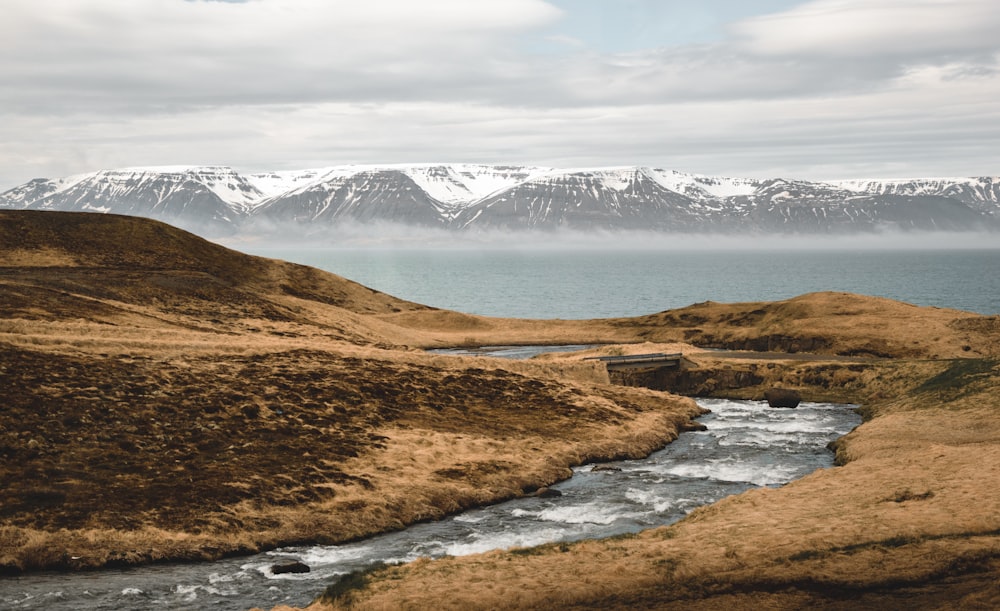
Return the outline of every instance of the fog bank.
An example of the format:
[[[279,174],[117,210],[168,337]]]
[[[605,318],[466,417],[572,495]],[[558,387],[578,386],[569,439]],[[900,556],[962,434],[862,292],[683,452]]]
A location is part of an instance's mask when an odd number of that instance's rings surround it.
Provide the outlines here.
[[[835,234],[745,234],[729,233],[689,234],[635,231],[581,231],[566,229],[551,231],[461,231],[387,223],[371,224],[344,224],[314,232],[302,232],[302,227],[260,226],[240,234],[215,238],[220,243],[239,250],[299,248],[480,250],[662,250],[666,251],[821,250],[975,250],[1000,248],[1000,234],[993,232],[941,232],[886,230],[867,233]]]

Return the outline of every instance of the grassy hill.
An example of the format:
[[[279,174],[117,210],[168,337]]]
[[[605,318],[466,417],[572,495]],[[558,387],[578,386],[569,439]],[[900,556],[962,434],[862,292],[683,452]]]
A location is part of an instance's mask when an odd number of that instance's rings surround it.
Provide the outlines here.
[[[690,398],[611,383],[606,371],[583,356],[681,350],[691,364],[675,387],[720,396],[759,397],[768,386],[795,387],[807,397],[862,403],[867,422],[835,444],[838,465],[780,488],[750,491],[696,511],[677,524],[630,537],[415,563],[356,576],[332,588],[316,608],[859,608],[997,608],[1000,604],[1000,492],[990,477],[1000,469],[1000,318],[841,293],[816,293],[774,303],[702,304],[632,319],[545,321],[495,319],[438,310],[396,299],[320,270],[237,253],[157,222],[134,218],[70,213],[0,212],[0,568],[8,572],[53,568],[78,569],[177,559],[200,560],[303,542],[339,542],[531,492],[569,475],[569,467],[586,461],[644,455],[673,439],[700,411]],[[419,347],[504,344],[595,343],[598,349],[519,362],[426,354]],[[721,354],[704,347],[748,351]]]
[[[385,295],[320,270],[236,253],[161,223],[137,218],[67,213],[0,212],[0,462],[0,567],[8,571],[131,564],[168,559],[202,559],[305,541],[345,541],[478,505],[522,495],[568,476],[571,464],[616,456],[641,456],[666,443],[700,410],[690,400],[607,384],[607,376],[592,364],[531,364],[430,356],[397,343],[403,334],[377,317],[385,313],[441,313]]]

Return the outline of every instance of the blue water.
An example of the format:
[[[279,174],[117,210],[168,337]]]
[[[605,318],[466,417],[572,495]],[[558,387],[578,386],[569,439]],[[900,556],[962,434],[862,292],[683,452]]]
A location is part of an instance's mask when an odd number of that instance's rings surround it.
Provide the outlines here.
[[[714,413],[702,419],[709,427],[705,432],[689,433],[649,459],[617,464],[619,471],[605,472],[579,468],[575,477],[554,487],[564,493],[557,499],[522,499],[345,546],[288,548],[259,556],[195,565],[167,565],[69,575],[47,573],[0,580],[0,609],[239,609],[283,603],[306,604],[337,576],[380,560],[392,561],[629,532],[677,520],[693,508],[754,486],[778,485],[832,463],[825,445],[857,424],[857,416],[841,405],[804,405],[797,410],[775,410],[746,402],[702,400]],[[373,250],[242,248],[246,251],[320,267],[396,296],[439,307],[494,316],[568,319],[641,315],[708,300],[724,302],[778,300],[813,291],[832,290],[883,296],[921,305],[956,308],[987,314],[1000,313],[1000,250],[954,251],[705,251]],[[270,564],[288,558],[304,559],[315,571],[304,575],[272,575]]]
[[[381,291],[419,303],[468,313],[505,317],[579,319],[643,315],[706,301],[728,302],[780,300],[815,291],[843,291],[885,297],[919,305],[958,309],[990,315],[1000,313],[1000,250],[939,250],[695,251],[476,250],[472,249],[422,250],[243,247],[250,253],[294,261],[330,271]]]

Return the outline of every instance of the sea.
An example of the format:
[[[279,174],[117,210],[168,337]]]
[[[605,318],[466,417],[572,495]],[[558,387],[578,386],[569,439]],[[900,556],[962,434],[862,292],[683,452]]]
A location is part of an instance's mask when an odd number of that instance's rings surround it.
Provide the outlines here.
[[[959,249],[784,249],[698,249],[694,250],[535,248],[356,248],[237,245],[243,252],[287,260],[324,269],[397,297],[435,307],[488,316],[543,319],[582,319],[639,316],[707,301],[722,302],[775,301],[817,291],[842,291],[889,298],[917,305],[956,309],[988,315],[1000,314],[1000,235],[995,248]]]
[[[306,605],[342,575],[377,563],[473,553],[493,549],[622,534],[676,521],[696,507],[757,486],[777,486],[833,463],[826,444],[851,430],[861,419],[848,405],[803,403],[797,410],[772,409],[760,402],[698,399],[711,413],[701,418],[708,430],[688,433],[647,459],[615,463],[611,469],[576,468],[572,478],[553,486],[562,497],[520,499],[341,546],[300,546],[202,564],[171,564],[74,574],[40,573],[0,579],[0,609],[215,609],[225,611],[281,604]],[[991,315],[1000,313],[1000,247],[956,250],[730,249],[713,250],[518,248],[352,248],[250,245],[233,245],[243,251],[318,267],[405,299],[451,310],[501,317],[581,319],[641,315],[703,302],[775,301],[814,291],[844,291],[891,298],[919,305],[957,309]],[[313,568],[307,574],[273,574],[274,563],[298,560]],[[526,359],[532,353],[514,346],[486,356]]]

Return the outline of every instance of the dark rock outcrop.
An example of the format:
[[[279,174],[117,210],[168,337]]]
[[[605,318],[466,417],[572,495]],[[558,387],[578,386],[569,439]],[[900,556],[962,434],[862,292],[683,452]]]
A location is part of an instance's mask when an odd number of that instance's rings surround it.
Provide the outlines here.
[[[619,467],[608,465],[599,464],[592,467],[591,472],[620,472],[623,470]]]
[[[544,487],[535,492],[534,496],[541,498],[552,498],[561,497],[562,493],[558,490],[550,488]]]
[[[290,562],[272,565],[271,572],[276,575],[278,574],[297,573],[307,573],[311,571],[310,566],[298,561],[292,561]]]
[[[778,388],[772,388],[765,391],[764,395],[770,407],[787,408],[796,408],[801,401],[801,396],[799,392],[795,390]]]

